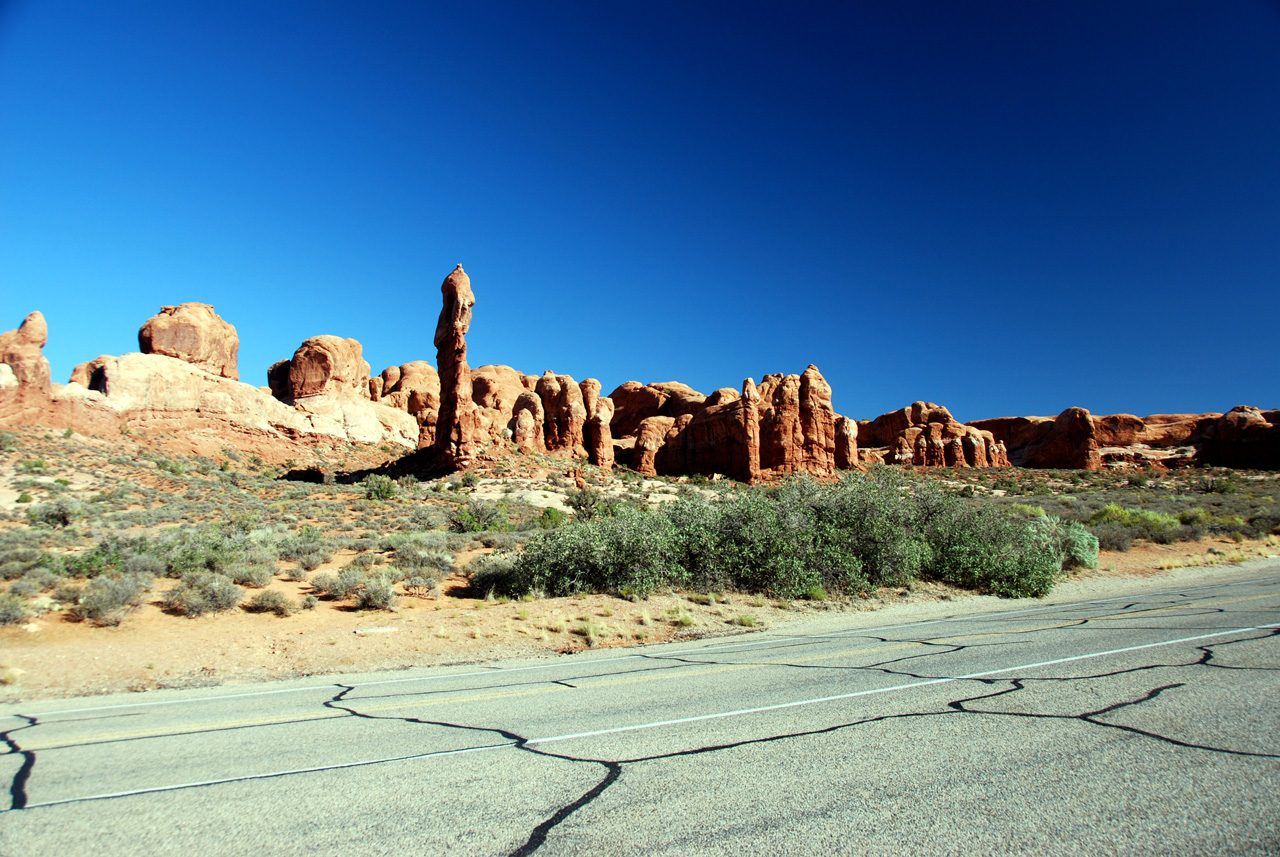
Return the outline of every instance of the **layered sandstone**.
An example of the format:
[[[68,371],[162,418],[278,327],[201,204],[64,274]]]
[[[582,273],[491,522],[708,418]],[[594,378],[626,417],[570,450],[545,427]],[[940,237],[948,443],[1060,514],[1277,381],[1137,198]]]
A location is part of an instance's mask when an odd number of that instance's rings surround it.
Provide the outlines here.
[[[236,328],[219,317],[210,304],[190,302],[174,306],[163,306],[159,313],[143,324],[138,334],[140,352],[176,358],[214,375],[235,380],[239,379],[237,360],[239,341]]]

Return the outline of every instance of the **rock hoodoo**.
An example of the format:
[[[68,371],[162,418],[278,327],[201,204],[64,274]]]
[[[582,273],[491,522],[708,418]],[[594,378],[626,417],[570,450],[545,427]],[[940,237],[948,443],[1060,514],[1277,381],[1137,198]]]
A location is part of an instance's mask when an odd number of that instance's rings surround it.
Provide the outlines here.
[[[138,334],[140,352],[177,358],[217,376],[238,380],[237,358],[239,341],[236,329],[217,315],[211,305],[191,302],[162,308],[160,312],[143,324]]]
[[[48,343],[48,326],[42,314],[38,311],[28,314],[17,330],[0,333],[0,367],[0,386],[47,398],[51,390],[51,372],[49,362],[43,355],[43,347]]]
[[[437,369],[441,385],[439,410],[434,445],[437,463],[445,467],[461,468],[469,464],[482,448],[485,438],[477,407],[472,399],[472,385],[465,338],[470,326],[475,298],[467,275],[460,264],[445,279],[441,287],[443,303],[434,338],[437,354]]]

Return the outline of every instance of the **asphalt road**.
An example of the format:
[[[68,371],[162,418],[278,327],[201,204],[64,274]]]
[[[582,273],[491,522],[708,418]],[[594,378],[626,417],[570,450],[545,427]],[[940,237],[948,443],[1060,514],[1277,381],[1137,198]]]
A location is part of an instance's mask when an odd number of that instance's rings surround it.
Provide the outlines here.
[[[25,704],[0,708],[0,774],[12,808],[0,812],[0,855],[61,855],[744,854],[1280,854],[1280,563],[1270,562],[1229,584],[892,626],[866,627],[875,617],[843,616],[814,635],[779,632],[523,662]]]

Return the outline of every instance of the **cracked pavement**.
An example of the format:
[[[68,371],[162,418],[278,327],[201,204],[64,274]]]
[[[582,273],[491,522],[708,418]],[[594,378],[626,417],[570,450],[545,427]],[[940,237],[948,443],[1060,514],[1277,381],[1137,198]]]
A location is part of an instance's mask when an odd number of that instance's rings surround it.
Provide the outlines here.
[[[0,709],[0,775],[8,785],[7,808],[0,810],[0,855],[238,854],[904,854],[1278,854],[1280,845],[1280,565],[1272,560],[1227,584],[1137,595],[877,627],[874,614],[848,616],[813,633],[778,632],[529,661],[12,705]]]

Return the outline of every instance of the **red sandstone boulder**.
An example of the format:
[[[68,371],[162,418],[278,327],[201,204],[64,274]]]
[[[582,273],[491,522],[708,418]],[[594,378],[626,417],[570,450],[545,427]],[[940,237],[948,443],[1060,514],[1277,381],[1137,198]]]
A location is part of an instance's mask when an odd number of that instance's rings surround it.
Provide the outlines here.
[[[615,438],[635,435],[641,422],[651,416],[666,416],[677,417],[687,414],[695,414],[707,405],[707,397],[681,382],[667,382],[643,385],[636,381],[627,381],[609,394],[615,405],[614,421],[610,431]]]
[[[329,335],[320,335],[305,340],[295,352],[286,369],[275,363],[268,372],[268,385],[276,396],[286,402],[324,395],[339,395],[369,400],[370,365],[363,359],[361,343],[353,339]]]
[[[215,313],[211,304],[193,303],[162,307],[160,313],[145,322],[138,333],[140,351],[145,354],[157,354],[180,359],[212,374],[235,380],[239,379],[237,359],[239,341],[236,329]]]

